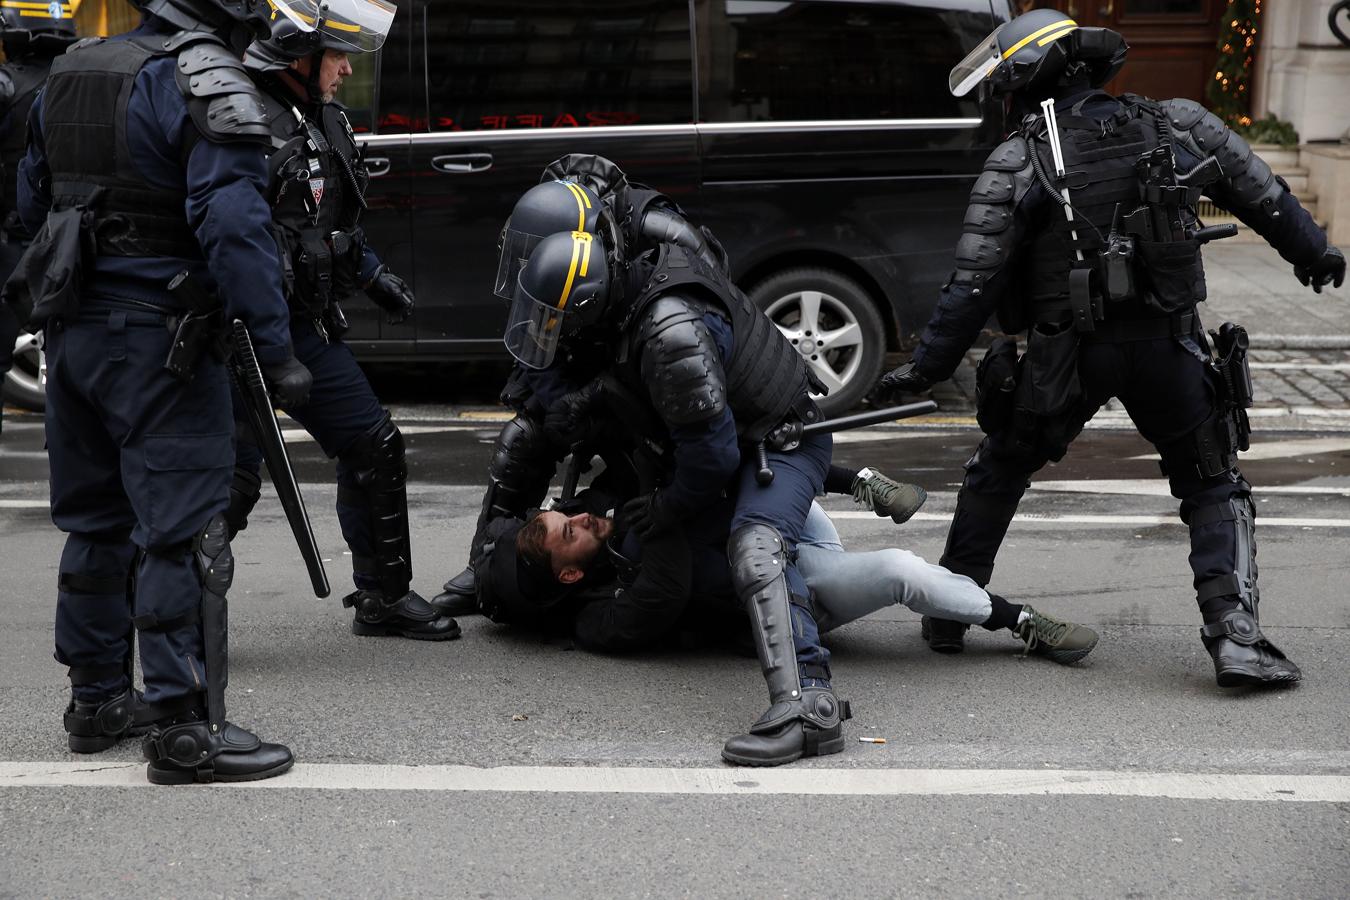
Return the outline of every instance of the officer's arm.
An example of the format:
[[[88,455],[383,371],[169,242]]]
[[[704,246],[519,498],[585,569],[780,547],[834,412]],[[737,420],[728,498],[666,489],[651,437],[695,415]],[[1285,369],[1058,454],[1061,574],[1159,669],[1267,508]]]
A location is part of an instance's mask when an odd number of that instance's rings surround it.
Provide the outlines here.
[[[41,130],[42,118],[42,96],[40,92],[30,110],[28,121],[28,139],[26,151],[18,166],[16,199],[19,216],[30,233],[36,233],[44,222],[51,205],[50,185],[51,181]]]
[[[680,297],[669,295],[658,298],[644,313],[638,328],[641,373],[657,412],[669,430],[674,446],[675,469],[671,484],[660,492],[667,511],[685,517],[715,501],[740,465],[736,426],[727,398],[724,364],[732,349],[730,328],[720,317],[705,315]]]
[[[1026,141],[1019,135],[1007,140],[990,154],[973,188],[955,254],[956,268],[942,292],[913,357],[917,369],[930,383],[949,379],[1007,291],[1016,289],[1011,282],[1017,252],[1032,224],[1038,208],[1047,197],[1036,182]]]
[[[1295,265],[1311,265],[1321,257],[1327,245],[1326,235],[1290,191],[1286,182],[1272,172],[1268,164],[1255,153],[1243,138],[1232,131],[1216,116],[1194,101],[1174,98],[1161,104],[1169,119],[1178,145],[1200,160],[1213,156],[1223,169],[1223,176],[1205,190],[1209,197],[1259,234],[1289,262]]]
[[[289,333],[289,318],[281,287],[281,267],[271,229],[271,212],[265,198],[267,183],[266,151],[272,142],[260,93],[237,59],[220,43],[202,42],[185,47],[178,55],[177,100],[171,108],[167,84],[157,98],[163,112],[179,111],[175,122],[181,130],[178,146],[186,147],[187,214],[221,298],[226,319],[243,319],[251,335],[261,364],[280,365],[293,355]]]
[[[632,585],[617,590],[584,606],[577,615],[574,626],[574,638],[577,644],[587,650],[612,653],[629,652],[651,645],[669,634],[684,612],[689,600],[691,580],[691,564],[688,543],[682,528],[672,528],[656,535],[642,545],[642,562],[640,572]]]
[[[382,263],[375,250],[366,242],[363,246],[363,253],[358,272],[358,282],[363,285],[369,285],[377,275]]]

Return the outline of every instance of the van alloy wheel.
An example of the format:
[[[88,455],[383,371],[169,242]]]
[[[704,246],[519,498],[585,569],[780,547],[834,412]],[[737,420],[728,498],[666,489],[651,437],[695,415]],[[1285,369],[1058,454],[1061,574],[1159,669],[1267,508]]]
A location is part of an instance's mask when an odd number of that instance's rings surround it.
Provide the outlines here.
[[[43,357],[37,335],[22,333],[16,338],[12,368],[3,377],[3,396],[6,401],[25,408],[40,411],[45,407],[45,388],[41,381],[40,373],[43,362]]]

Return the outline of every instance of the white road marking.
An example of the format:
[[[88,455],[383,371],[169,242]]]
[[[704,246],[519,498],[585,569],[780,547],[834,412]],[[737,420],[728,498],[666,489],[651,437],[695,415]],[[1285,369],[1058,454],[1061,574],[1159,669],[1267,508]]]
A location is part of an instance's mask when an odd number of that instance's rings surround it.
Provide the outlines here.
[[[1350,775],[1209,774],[1123,771],[980,769],[772,769],[508,766],[499,767],[326,764],[297,764],[291,772],[274,779],[216,787],[292,790],[587,793],[591,794],[965,796],[1122,796],[1214,801],[1269,802],[1350,802]],[[0,762],[0,787],[149,787],[144,763],[52,762]]]
[[[1066,480],[1036,481],[1032,483],[1031,491],[1043,491],[1073,493],[1150,496],[1171,496],[1167,480],[1159,479],[1136,479]],[[1317,495],[1350,496],[1350,484],[1344,487],[1324,486],[1301,486],[1297,485],[1277,486],[1257,485],[1252,492],[1258,496],[1273,494],[1306,496]]]
[[[48,500],[44,499],[0,499],[0,509],[48,509],[50,504]]]
[[[1350,438],[1338,437],[1304,438],[1287,440],[1265,441],[1252,444],[1249,450],[1241,452],[1240,461],[1292,458],[1312,455],[1350,451]],[[1134,460],[1157,460],[1158,456],[1155,452],[1129,457]]]
[[[1333,371],[1350,371],[1350,363],[1310,363],[1288,362],[1249,362],[1249,367],[1254,370],[1310,370]]]
[[[1112,515],[1033,513],[1018,513],[1014,518],[1015,522],[1028,524],[1063,525],[1073,524],[1133,526],[1184,525],[1176,515]],[[1258,516],[1258,527],[1341,528],[1350,528],[1350,519],[1336,518],[1305,518]],[[832,519],[879,519],[874,513],[860,510],[836,511],[830,509],[829,514]],[[950,522],[951,513],[930,513],[918,512],[909,521]]]

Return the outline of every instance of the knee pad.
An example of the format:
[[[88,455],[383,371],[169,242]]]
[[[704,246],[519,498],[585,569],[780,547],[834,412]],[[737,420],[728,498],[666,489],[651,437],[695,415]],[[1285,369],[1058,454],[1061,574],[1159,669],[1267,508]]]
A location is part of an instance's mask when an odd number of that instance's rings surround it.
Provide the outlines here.
[[[261,489],[261,478],[258,472],[236,465],[233,472],[228,505],[223,515],[228,527],[228,534],[231,539],[247,527],[247,518],[260,499]]]
[[[229,542],[229,531],[224,516],[218,514],[211,519],[193,541],[192,548],[204,591],[223,598],[232,583],[234,561]]]
[[[358,484],[378,490],[400,489],[406,485],[405,443],[401,433],[386,412],[385,417],[374,427],[363,433],[346,448],[341,455],[343,459],[353,470]]]
[[[356,485],[339,484],[338,502],[362,510],[368,518],[373,557],[368,557],[353,550],[353,566],[355,573],[379,580],[382,591],[391,596],[400,596],[407,591],[412,576],[406,494],[406,456],[404,439],[387,414],[380,423],[365,433],[343,452],[342,459],[351,468]]]
[[[728,541],[728,556],[731,563],[733,583],[738,593],[744,597],[747,593],[759,591],[779,578],[785,578],[787,558],[783,539],[775,528],[762,524],[749,524],[734,531]]]

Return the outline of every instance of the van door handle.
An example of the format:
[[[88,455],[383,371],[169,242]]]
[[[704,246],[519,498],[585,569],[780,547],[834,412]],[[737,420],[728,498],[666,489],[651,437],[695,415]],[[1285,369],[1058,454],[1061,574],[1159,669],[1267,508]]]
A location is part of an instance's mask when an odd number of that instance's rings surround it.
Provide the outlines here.
[[[375,178],[389,174],[391,167],[391,163],[388,158],[376,157],[366,157],[364,161],[365,166],[370,177]]]
[[[431,165],[435,170],[444,174],[467,174],[481,172],[490,169],[494,161],[491,153],[471,153],[469,154],[441,155],[432,158]]]

